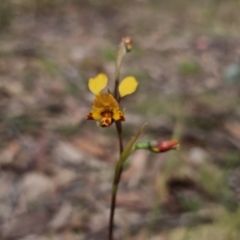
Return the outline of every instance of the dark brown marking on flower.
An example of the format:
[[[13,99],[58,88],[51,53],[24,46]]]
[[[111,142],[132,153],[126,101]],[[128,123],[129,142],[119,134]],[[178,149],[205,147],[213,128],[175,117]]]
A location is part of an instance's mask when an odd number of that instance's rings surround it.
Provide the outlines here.
[[[94,120],[94,119],[91,112],[85,117],[89,120]]]

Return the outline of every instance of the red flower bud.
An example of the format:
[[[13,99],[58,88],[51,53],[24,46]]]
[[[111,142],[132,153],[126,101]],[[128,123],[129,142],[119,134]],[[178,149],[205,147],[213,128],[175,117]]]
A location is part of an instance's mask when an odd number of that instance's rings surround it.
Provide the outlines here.
[[[155,141],[151,140],[153,141],[146,141],[138,142],[135,146],[134,148],[135,150],[140,149],[144,149],[149,150],[156,153],[160,153],[165,152],[171,150],[178,150],[180,145],[179,146],[179,142],[176,140],[171,140],[159,141]]]
[[[167,140],[165,141],[159,141],[161,142],[154,141],[150,141],[149,146],[149,150],[151,150],[151,151],[156,153],[165,152],[171,150],[178,150],[180,145],[179,146],[179,142],[176,140]]]

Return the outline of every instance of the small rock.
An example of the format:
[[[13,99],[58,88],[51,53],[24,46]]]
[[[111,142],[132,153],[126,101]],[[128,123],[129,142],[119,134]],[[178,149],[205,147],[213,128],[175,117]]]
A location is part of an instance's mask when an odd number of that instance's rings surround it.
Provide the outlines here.
[[[54,179],[53,179],[55,183],[58,187],[62,187],[65,186],[73,181],[77,178],[77,176],[76,172],[66,169],[62,168],[61,168],[55,168],[54,170],[55,174]]]
[[[0,199],[3,200],[10,194],[12,185],[13,185],[13,177],[11,175],[4,172],[1,172],[0,185]]]
[[[3,164],[7,164],[12,163],[16,155],[19,151],[20,150],[20,146],[19,143],[14,141],[15,142],[11,142],[2,152],[1,150],[0,157],[0,165]]]
[[[45,194],[53,193],[54,191],[55,190],[53,181],[48,177],[42,174],[38,173],[30,173],[26,175],[25,175],[22,181],[22,192],[24,196],[28,202],[32,202],[38,200],[38,198],[44,195]]]
[[[206,160],[207,156],[206,150],[205,152],[203,149],[196,147],[195,147],[193,148],[189,151],[189,156],[191,161],[196,164],[200,164],[204,162]]]
[[[2,220],[3,222],[8,218],[11,216],[13,207],[16,199],[18,195],[18,191],[14,188],[14,177],[7,173],[3,171],[2,173],[1,171],[0,184],[0,224]],[[0,227],[0,232],[1,230],[1,225]],[[1,237],[1,233],[0,235]]]
[[[106,225],[108,221],[108,212],[103,212],[101,213],[97,213],[92,216],[91,215],[91,219],[89,225],[91,229],[91,232],[96,232],[104,228]]]
[[[32,235],[27,235],[27,236],[20,239],[18,240],[49,240],[49,238],[40,236],[35,234],[30,234]]]
[[[238,62],[234,63],[232,63],[227,66],[224,70],[223,77],[226,83],[230,84],[234,84],[239,85],[240,83],[240,63]]]
[[[79,165],[83,161],[84,157],[84,156],[77,148],[70,144],[66,142],[60,141],[57,145],[54,150],[54,154],[57,162],[61,164]]]
[[[66,203],[62,205],[62,206],[56,214],[51,222],[50,221],[49,227],[54,230],[58,230],[62,228],[67,225],[72,215],[73,211],[73,209],[71,205]]]
[[[0,239],[24,239],[24,237],[28,240],[32,239],[32,236],[38,236],[42,233],[46,231],[46,225],[51,214],[51,212],[45,209],[45,210],[42,209],[41,211],[37,211],[33,213],[27,214],[22,215],[21,218],[14,217],[9,220],[2,225],[1,224],[0,233],[2,238]],[[35,238],[33,239],[37,239],[39,238]]]

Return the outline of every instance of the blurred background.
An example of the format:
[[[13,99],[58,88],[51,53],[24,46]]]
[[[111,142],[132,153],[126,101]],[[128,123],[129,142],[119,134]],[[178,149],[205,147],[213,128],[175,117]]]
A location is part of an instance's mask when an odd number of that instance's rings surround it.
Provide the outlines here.
[[[118,143],[114,127],[104,129],[97,127],[95,122],[84,120],[90,110],[93,98],[87,87],[88,78],[104,71],[113,81],[117,49],[122,37],[131,36],[133,40],[133,51],[124,58],[121,76],[134,75],[140,83],[137,92],[122,101],[122,107],[126,109],[126,121],[124,125],[124,138],[125,144],[144,121],[149,123],[140,140],[152,139],[159,140],[177,138],[181,143],[181,150],[162,154],[139,151],[132,155],[122,177],[118,196],[115,223],[115,239],[150,240],[236,240],[240,239],[240,120],[239,98],[240,90],[240,13],[240,0],[136,0],[130,1],[88,0],[0,0],[0,240],[84,240],[107,239],[111,186],[114,168],[118,155]]]

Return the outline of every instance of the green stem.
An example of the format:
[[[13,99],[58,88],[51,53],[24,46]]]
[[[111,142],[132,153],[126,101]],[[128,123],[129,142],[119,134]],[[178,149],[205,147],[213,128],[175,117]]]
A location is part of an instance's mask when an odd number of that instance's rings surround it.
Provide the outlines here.
[[[114,178],[112,188],[111,207],[110,211],[109,228],[109,240],[113,240],[114,216],[116,204],[116,199],[118,187],[123,169],[123,164],[121,164],[121,156],[124,150],[123,148],[122,129],[122,125],[120,121],[116,121],[115,123],[118,135],[120,153],[120,157],[116,167],[115,170]],[[120,98],[118,90],[120,75],[120,71],[123,59],[126,53],[130,51],[132,42],[131,38],[123,38],[120,44],[116,61],[115,81],[114,92],[114,97],[118,102],[119,103],[120,102]]]
[[[123,151],[123,147],[122,132],[122,126],[121,122],[117,121],[119,122],[115,122],[116,127],[118,135],[119,143],[120,157]]]
[[[114,94],[115,99],[119,102],[119,97],[118,88],[119,84],[119,80],[118,77],[115,81]]]
[[[112,191],[111,206],[110,212],[109,227],[109,238],[107,239],[112,240],[113,238],[113,232],[114,216],[115,210],[116,200],[117,190],[118,186],[117,185],[113,185]]]
[[[118,167],[119,164],[116,165],[114,177],[112,190],[111,207],[110,211],[109,228],[109,240],[113,240],[113,235],[114,221],[114,217],[116,205],[116,199],[118,187],[123,169],[123,165],[120,165],[120,167]],[[121,122],[115,122],[118,135],[119,143],[120,155],[120,157],[123,151],[123,147],[122,132],[122,127]]]

